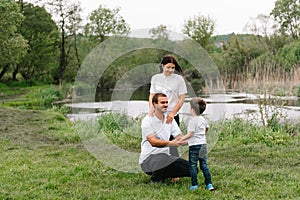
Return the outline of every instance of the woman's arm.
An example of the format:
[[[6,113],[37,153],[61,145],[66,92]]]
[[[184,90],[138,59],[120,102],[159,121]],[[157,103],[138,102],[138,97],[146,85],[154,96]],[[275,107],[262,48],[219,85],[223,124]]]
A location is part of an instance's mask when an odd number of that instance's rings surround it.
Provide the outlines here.
[[[148,105],[149,103],[149,115],[153,115],[154,111],[154,108],[152,102],[153,97],[155,94],[154,93],[150,93],[149,96]]]
[[[170,123],[171,123],[174,118],[174,117],[180,109],[182,106],[185,100],[185,94],[180,94],[182,95],[179,95],[178,101],[176,105],[171,112],[167,117],[167,121],[165,122]]]

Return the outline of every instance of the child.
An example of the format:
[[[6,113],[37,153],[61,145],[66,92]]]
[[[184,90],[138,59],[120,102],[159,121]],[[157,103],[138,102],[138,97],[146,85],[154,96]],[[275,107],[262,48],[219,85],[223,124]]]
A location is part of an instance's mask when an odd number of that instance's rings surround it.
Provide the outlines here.
[[[207,155],[206,138],[206,134],[208,130],[208,124],[205,118],[201,114],[205,111],[206,107],[206,103],[201,97],[196,97],[191,99],[190,103],[191,109],[192,118],[189,122],[188,127],[188,134],[182,137],[181,142],[187,141],[189,148],[189,163],[190,173],[192,185],[190,186],[190,190],[194,190],[198,189],[197,171],[198,173],[197,165],[198,159],[200,164],[200,168],[203,172],[205,185],[207,190],[214,190],[211,179],[211,175],[207,163]]]

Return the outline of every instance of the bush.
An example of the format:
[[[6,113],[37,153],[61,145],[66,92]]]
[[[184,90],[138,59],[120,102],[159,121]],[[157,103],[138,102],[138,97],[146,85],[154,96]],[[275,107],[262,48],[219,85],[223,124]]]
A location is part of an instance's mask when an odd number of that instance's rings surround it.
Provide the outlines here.
[[[225,120],[213,123],[211,127],[220,129],[219,141],[221,141],[225,143],[229,143],[233,146],[244,144],[244,145],[252,143],[260,143],[264,144],[268,146],[281,145],[287,145],[293,140],[293,136],[299,134],[299,128],[297,128],[300,124],[283,124],[275,123],[276,126],[263,126],[252,123],[239,118],[235,118],[231,120]]]
[[[121,131],[129,127],[133,120],[124,114],[116,113],[109,113],[103,115],[99,118],[98,122],[102,131],[107,132]]]

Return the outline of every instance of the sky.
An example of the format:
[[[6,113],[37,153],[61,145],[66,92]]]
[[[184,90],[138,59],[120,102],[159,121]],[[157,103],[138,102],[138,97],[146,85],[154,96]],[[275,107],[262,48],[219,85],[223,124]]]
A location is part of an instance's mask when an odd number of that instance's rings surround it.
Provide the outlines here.
[[[169,30],[176,31],[181,33],[185,21],[196,16],[201,16],[199,15],[208,16],[215,20],[215,35],[235,33],[245,33],[244,29],[245,25],[260,14],[269,15],[275,5],[276,0],[186,0],[182,1],[168,0],[79,0],[86,16],[94,10],[97,9],[100,4],[111,9],[118,7],[120,8],[120,14],[130,26],[131,30],[155,28],[160,25],[166,25]]]

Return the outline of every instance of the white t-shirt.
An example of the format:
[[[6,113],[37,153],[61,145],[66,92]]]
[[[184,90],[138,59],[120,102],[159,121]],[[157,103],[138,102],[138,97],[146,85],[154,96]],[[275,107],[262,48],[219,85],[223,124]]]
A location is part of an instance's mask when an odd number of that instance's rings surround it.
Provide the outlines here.
[[[184,80],[182,76],[174,73],[169,76],[167,76],[162,73],[152,76],[151,82],[150,93],[163,93],[167,95],[168,101],[168,108],[167,113],[170,113],[176,105],[177,104],[179,95],[186,94],[187,92],[187,88]]]
[[[202,116],[194,116],[196,117],[191,117],[193,118],[189,121],[188,128],[188,132],[194,132],[194,135],[190,138],[188,140],[188,144],[189,146],[202,144],[206,144],[206,128],[210,128],[209,127],[207,120]]]
[[[142,121],[141,128],[142,126],[142,137],[141,148],[141,152],[139,160],[139,164],[142,164],[145,159],[150,155],[153,154],[164,153],[169,154],[169,147],[153,147],[147,139],[147,138],[150,134],[154,134],[156,138],[163,140],[169,141],[170,135],[172,135],[175,137],[180,134],[181,134],[181,132],[175,120],[172,121],[172,123],[167,124],[166,121],[163,122],[156,117],[147,115]],[[163,118],[166,119],[166,116]]]

